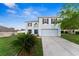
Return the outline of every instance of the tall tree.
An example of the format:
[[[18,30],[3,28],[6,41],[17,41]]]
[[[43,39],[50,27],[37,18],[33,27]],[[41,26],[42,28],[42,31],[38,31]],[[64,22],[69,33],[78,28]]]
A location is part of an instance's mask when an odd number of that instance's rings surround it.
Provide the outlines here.
[[[60,16],[63,18],[71,18],[74,13],[75,12],[79,12],[79,4],[74,4],[68,3],[70,4],[64,4],[61,9],[60,12]]]
[[[64,4],[64,5],[61,10],[60,13],[60,17],[64,18],[63,19],[61,23],[61,28],[64,29],[72,30],[73,34],[75,29],[79,29],[79,4]]]

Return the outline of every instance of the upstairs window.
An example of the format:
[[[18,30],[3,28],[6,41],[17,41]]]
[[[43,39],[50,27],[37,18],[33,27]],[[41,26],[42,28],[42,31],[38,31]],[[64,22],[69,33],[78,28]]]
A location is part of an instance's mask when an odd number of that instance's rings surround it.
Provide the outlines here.
[[[49,20],[45,18],[44,18],[42,22],[44,23],[42,24],[48,24],[49,22]]]
[[[53,18],[52,20],[51,18],[51,24],[55,24],[57,22],[57,18]]]
[[[32,23],[28,23],[28,26],[32,26]]]

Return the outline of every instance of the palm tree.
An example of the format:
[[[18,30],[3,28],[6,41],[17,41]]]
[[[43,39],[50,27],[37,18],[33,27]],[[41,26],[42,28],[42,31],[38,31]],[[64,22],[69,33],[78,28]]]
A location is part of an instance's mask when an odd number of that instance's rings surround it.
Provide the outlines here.
[[[33,47],[34,49],[34,45],[35,47],[37,37],[33,35],[28,33],[28,34],[23,33],[19,33],[17,36],[18,40],[14,42],[17,42],[13,45],[17,45],[21,48],[18,54],[19,55],[24,55],[29,54],[27,55],[32,55],[32,52],[31,54]]]

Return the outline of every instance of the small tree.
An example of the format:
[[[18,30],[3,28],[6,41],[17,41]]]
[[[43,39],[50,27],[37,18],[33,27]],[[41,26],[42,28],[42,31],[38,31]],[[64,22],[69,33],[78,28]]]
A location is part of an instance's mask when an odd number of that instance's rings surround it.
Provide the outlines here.
[[[35,46],[37,37],[32,34],[27,34],[26,36],[25,45],[25,49],[29,54],[30,56],[32,48]]]

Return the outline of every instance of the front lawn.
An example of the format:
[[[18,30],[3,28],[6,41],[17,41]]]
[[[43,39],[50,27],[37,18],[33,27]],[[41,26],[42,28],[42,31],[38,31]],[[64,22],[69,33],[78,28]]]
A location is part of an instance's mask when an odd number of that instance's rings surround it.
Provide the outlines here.
[[[14,36],[10,36],[12,37],[0,37],[0,56],[11,56],[16,55],[19,49],[20,48],[15,46],[15,48],[12,43],[13,43],[14,40],[16,40],[18,39]]]
[[[20,49],[20,47],[15,45],[14,47],[13,43],[16,39],[17,40],[16,36],[11,36],[9,37],[0,37],[0,56],[13,56],[17,55]],[[33,55],[36,56],[42,56],[43,54],[42,46],[41,39],[39,40],[38,41],[33,52]]]
[[[63,34],[60,36],[68,40],[77,44],[79,44],[79,35],[73,34]]]

